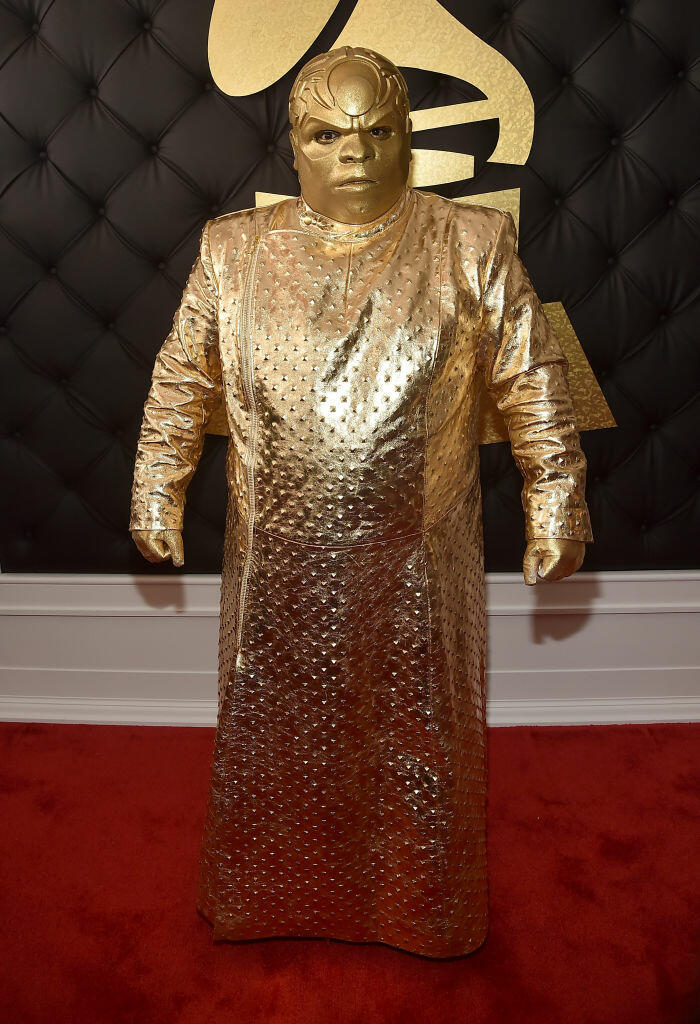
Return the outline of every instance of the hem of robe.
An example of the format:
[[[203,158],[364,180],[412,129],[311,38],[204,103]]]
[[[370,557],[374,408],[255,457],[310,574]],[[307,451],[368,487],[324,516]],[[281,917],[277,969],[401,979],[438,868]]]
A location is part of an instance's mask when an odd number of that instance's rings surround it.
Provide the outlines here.
[[[423,934],[412,936],[408,933],[379,932],[370,936],[365,933],[342,933],[342,929],[332,929],[328,931],[289,931],[273,932],[243,925],[225,926],[218,921],[214,912],[207,909],[201,900],[196,903],[196,908],[201,917],[213,928],[213,942],[226,941],[231,942],[282,939],[306,939],[329,940],[359,944],[383,944],[399,951],[434,959],[449,959],[468,955],[477,952],[485,943],[488,935],[489,923],[487,918],[483,930],[473,935],[472,939],[442,943],[435,937],[430,937]]]

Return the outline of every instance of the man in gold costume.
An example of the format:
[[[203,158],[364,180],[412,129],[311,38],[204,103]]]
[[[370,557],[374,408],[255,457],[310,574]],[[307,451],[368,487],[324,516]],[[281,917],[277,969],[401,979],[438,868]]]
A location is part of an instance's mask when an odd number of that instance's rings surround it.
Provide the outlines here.
[[[223,393],[230,435],[219,649],[219,710],[200,866],[199,911],[213,924],[215,940],[300,935],[383,942],[434,958],[467,953],[481,946],[487,933],[485,699],[486,614],[477,428],[480,379],[488,386],[507,422],[513,454],[524,477],[522,496],[526,524],[525,581],[558,580],[577,570],[592,534],[584,496],[585,468],[567,383],[567,362],[516,253],[513,217],[490,208],[460,204],[408,186],[412,131],[405,80],[392,62],[371,50],[346,47],[315,57],[301,69],[290,94],[291,137],[302,196],[208,220],[174,323],[156,359],[137,452],[129,528],[146,559],[183,562],[181,538],[185,492],[201,454],[206,421]]]

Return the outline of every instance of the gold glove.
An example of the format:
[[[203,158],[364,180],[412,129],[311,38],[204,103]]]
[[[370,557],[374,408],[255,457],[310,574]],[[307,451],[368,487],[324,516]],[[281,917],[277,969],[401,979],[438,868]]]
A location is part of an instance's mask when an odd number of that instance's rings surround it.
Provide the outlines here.
[[[562,579],[576,572],[583,562],[586,546],[584,541],[565,539],[548,538],[531,540],[527,544],[523,562],[523,571],[525,583],[529,585],[537,584],[538,578],[550,582]]]
[[[173,565],[180,568],[184,563],[184,552],[181,531],[174,529],[132,529],[131,534],[137,547],[144,558],[151,562],[157,562],[166,560],[172,556]]]

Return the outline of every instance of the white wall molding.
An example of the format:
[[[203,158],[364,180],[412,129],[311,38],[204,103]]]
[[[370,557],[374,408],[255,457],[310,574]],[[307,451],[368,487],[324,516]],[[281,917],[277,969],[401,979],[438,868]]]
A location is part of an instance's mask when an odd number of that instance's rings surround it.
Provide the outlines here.
[[[10,721],[97,724],[119,724],[189,726],[215,726],[217,708],[215,700],[166,700],[57,697],[35,697],[20,698],[1,696],[0,701],[0,721]],[[653,698],[557,700],[489,700],[488,724],[492,726],[690,722],[700,720],[700,697],[678,698]]]
[[[216,674],[220,578],[216,575],[145,575],[0,574],[0,720],[191,725],[213,725],[216,717]],[[700,571],[578,573],[560,583],[525,587],[520,573],[487,574],[487,606],[489,622],[489,722],[495,725],[675,721],[700,720]]]

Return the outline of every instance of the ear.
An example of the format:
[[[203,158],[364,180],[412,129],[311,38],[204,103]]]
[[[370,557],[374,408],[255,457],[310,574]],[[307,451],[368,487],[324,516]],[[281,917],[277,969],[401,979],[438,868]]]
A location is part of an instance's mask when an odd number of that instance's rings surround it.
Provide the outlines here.
[[[297,158],[295,140],[294,130],[292,127],[289,132],[289,136],[293,151],[294,156],[293,163],[293,168],[297,171]]]

